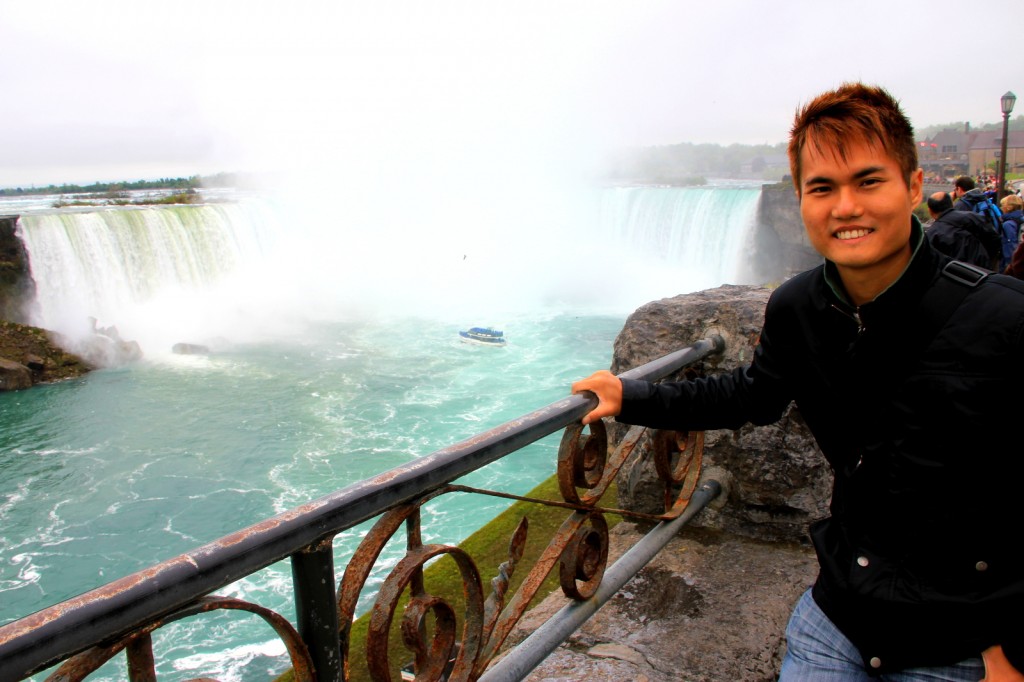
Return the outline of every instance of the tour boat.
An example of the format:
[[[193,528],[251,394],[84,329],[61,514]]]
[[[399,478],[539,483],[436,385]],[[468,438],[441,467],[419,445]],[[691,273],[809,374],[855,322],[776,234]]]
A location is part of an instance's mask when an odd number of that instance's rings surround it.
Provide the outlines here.
[[[494,330],[489,328],[477,327],[473,327],[466,331],[458,331],[462,341],[470,343],[476,343],[481,345],[494,346],[502,346],[506,344],[506,340],[503,335],[503,331]]]

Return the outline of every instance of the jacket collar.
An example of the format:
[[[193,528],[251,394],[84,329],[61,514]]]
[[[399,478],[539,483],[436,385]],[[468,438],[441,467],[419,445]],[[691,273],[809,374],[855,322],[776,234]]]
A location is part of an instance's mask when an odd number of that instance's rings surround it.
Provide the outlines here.
[[[902,306],[911,303],[921,296],[930,285],[938,268],[936,254],[924,238],[924,231],[916,215],[911,215],[910,243],[912,251],[911,257],[903,272],[873,300],[858,307],[852,304],[844,288],[835,263],[826,259],[824,266],[824,281],[826,285],[826,295],[833,303],[850,312],[856,311],[862,314],[869,309],[880,312],[887,309],[892,309],[898,312]]]

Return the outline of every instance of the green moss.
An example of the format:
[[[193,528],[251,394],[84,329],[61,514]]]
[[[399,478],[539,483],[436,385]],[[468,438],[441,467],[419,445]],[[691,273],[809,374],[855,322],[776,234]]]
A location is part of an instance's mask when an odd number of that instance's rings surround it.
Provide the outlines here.
[[[913,211],[914,213],[919,219],[922,223],[926,222],[931,219],[931,216],[927,206],[927,202],[921,202]]]
[[[497,575],[500,564],[507,561],[510,541],[522,518],[527,516],[529,525],[523,555],[512,577],[506,597],[507,603],[563,523],[572,512],[568,509],[518,501],[459,545],[472,559],[480,572],[485,600],[490,592],[490,579]],[[445,556],[424,569],[425,589],[432,595],[443,597],[459,615],[463,610],[462,579],[454,560]],[[365,614],[353,623],[350,642],[350,681],[359,682],[369,680],[365,657],[369,614]],[[394,679],[398,678],[397,668],[412,659],[411,655],[402,642],[398,626],[407,598],[407,592],[399,603],[389,639],[389,657]],[[561,500],[556,477],[552,476],[525,496],[539,499]],[[531,602],[531,607],[559,587],[557,562]],[[609,528],[618,523],[622,517],[606,515]],[[617,499],[613,486],[602,498],[607,501]],[[290,671],[279,677],[278,682],[291,682],[292,675]],[[457,630],[461,632],[462,620],[459,616]]]

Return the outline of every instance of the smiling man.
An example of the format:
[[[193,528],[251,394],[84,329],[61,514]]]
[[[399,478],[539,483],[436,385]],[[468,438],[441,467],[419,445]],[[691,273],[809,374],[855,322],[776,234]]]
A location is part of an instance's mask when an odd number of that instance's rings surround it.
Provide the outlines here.
[[[1024,458],[1007,425],[1014,423],[1016,407],[1007,399],[1024,381],[1024,363],[1005,360],[1024,357],[1024,283],[950,260],[929,246],[913,210],[922,199],[922,172],[918,167],[912,127],[893,97],[879,88],[853,83],[818,96],[797,112],[788,151],[804,225],[811,243],[825,258],[823,265],[790,279],[771,294],[753,363],[732,373],[691,381],[659,384],[619,379],[605,370],[572,385],[573,392],[594,391],[600,402],[583,423],[611,415],[626,423],[681,430],[730,428],[775,422],[794,400],[834,471],[831,515],[809,529],[821,565],[817,581],[797,604],[789,625],[781,680],[804,680],[1024,680],[1024,551],[1020,537],[1024,514],[1016,500],[1024,474]]]

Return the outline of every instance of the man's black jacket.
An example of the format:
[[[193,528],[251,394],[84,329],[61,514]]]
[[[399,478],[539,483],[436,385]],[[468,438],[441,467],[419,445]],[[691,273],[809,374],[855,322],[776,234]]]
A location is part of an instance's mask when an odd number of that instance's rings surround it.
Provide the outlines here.
[[[730,373],[692,381],[657,385],[623,380],[624,398],[620,421],[676,430],[718,429],[776,422],[790,401],[795,401],[835,474],[830,517],[813,525],[811,532],[821,568],[813,593],[818,604],[859,649],[869,669],[884,670],[954,663],[1000,643],[1016,668],[1024,670],[1024,507],[1019,500],[1024,479],[1024,452],[1011,427],[1019,418],[1019,403],[1008,398],[1019,393],[1024,374],[1024,282],[995,274],[969,291],[959,307],[939,329],[929,292],[949,259],[930,248],[914,218],[912,261],[899,279],[873,301],[856,308],[849,304],[831,262],[795,277],[772,293],[752,365]]]
[[[992,270],[1002,257],[1002,242],[999,234],[994,231],[990,223],[982,215],[960,210],[948,209],[937,217],[926,233],[928,240],[935,249],[954,259],[980,266]]]

